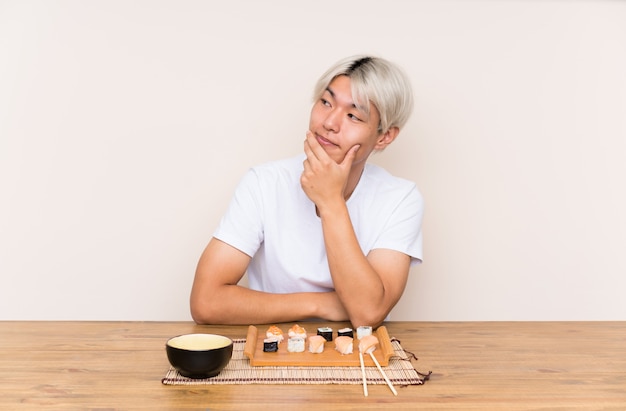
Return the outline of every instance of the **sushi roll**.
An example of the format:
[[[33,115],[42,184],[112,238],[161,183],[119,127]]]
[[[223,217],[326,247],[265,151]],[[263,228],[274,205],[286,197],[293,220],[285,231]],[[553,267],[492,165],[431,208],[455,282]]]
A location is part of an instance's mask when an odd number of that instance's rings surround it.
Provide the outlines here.
[[[335,339],[335,349],[343,355],[352,354],[353,352],[353,338],[346,336],[340,336],[336,338]]]
[[[306,339],[307,335],[306,330],[302,327],[297,324],[296,324],[290,328],[288,332],[288,336],[292,338],[295,337]]]
[[[317,334],[321,336],[327,341],[329,341],[329,342],[333,340],[333,329],[329,327],[321,327],[317,329]]]
[[[372,327],[370,326],[359,326],[357,329],[357,339],[361,340],[364,337],[370,335],[372,335]]]
[[[354,338],[353,329],[351,328],[343,328],[338,330],[338,336],[347,336],[353,338]]]
[[[281,329],[274,325],[271,325],[266,332],[266,337],[269,338],[273,338],[277,339],[278,344],[284,340],[284,338],[283,333]]]
[[[277,352],[278,350],[278,339],[276,338],[266,338],[268,339],[264,339],[263,346],[263,351],[266,352]]]
[[[292,337],[288,339],[288,343],[287,350],[289,352],[304,352],[305,346],[305,341],[303,338],[297,337]]]
[[[309,352],[317,354],[322,353],[324,350],[324,346],[327,340],[326,340],[324,336],[318,335],[313,335],[308,338],[309,346]]]

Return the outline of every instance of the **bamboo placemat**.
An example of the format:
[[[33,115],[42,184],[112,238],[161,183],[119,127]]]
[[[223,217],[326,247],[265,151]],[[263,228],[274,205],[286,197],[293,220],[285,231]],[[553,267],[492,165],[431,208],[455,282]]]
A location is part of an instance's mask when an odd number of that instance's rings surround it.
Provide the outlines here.
[[[182,376],[174,369],[170,367],[162,381],[164,385],[181,385],[246,384],[274,384],[278,385],[289,384],[362,384],[362,376],[360,367],[329,367],[261,366],[253,367],[249,365],[249,360],[244,354],[245,339],[233,339],[233,355],[229,363],[218,376],[205,379],[194,379]],[[389,379],[393,385],[421,385],[429,377],[415,370],[407,353],[396,339],[390,340],[396,354],[389,361],[389,365],[383,368]],[[385,381],[376,367],[366,367],[367,384],[385,385]]]

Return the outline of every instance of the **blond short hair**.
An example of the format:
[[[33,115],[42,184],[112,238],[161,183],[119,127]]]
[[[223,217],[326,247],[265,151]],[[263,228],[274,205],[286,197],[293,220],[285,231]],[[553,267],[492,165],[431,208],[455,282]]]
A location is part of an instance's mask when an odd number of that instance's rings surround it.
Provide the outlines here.
[[[318,81],[314,89],[314,102],[320,98],[333,80],[338,76],[344,75],[350,78],[353,97],[358,108],[369,115],[370,101],[377,109],[380,116],[379,132],[383,133],[394,127],[403,128],[413,110],[413,96],[412,87],[406,74],[396,65],[382,58],[363,55],[359,55],[342,59],[325,72]]]

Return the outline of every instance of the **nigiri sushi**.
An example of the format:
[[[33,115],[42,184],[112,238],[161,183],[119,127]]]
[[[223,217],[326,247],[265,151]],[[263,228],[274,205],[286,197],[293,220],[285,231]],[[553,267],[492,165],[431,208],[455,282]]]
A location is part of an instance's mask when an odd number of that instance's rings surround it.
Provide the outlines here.
[[[296,324],[290,328],[288,332],[289,337],[295,337],[299,338],[306,339],[307,335],[306,330],[302,327],[297,324]]]
[[[346,336],[340,336],[335,338],[335,349],[341,353],[343,355],[348,354],[352,354],[353,352],[353,338]]]
[[[379,343],[379,341],[377,337],[373,335],[367,335],[369,336],[365,336],[360,340],[359,345],[359,351],[363,353],[369,353],[374,351]]]
[[[324,345],[326,341],[326,339],[321,335],[313,335],[308,338],[309,344],[309,351],[312,353],[322,353],[324,350]]]
[[[278,327],[274,325],[271,325],[266,332],[266,337],[269,338],[276,338],[278,343],[282,342],[284,338],[282,330]]]

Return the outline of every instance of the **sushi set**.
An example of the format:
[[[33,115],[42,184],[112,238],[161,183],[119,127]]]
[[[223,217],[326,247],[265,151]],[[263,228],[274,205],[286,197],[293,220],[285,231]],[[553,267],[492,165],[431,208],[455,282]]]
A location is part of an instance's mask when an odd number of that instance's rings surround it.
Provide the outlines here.
[[[371,350],[371,355],[383,366],[387,366],[390,358],[395,354],[386,328],[381,326],[374,330],[370,327],[360,327],[355,330],[347,328],[337,330],[327,327],[316,328],[309,330],[295,323],[291,328],[274,326],[267,328],[259,329],[253,325],[249,326],[244,349],[244,354],[249,358],[251,366],[309,366],[313,367],[328,366],[334,366],[338,367],[349,366],[359,367],[361,362],[359,353],[363,348],[361,341],[369,341],[363,337],[370,335],[374,337],[376,348]],[[365,357],[365,366],[375,366],[374,358]]]

